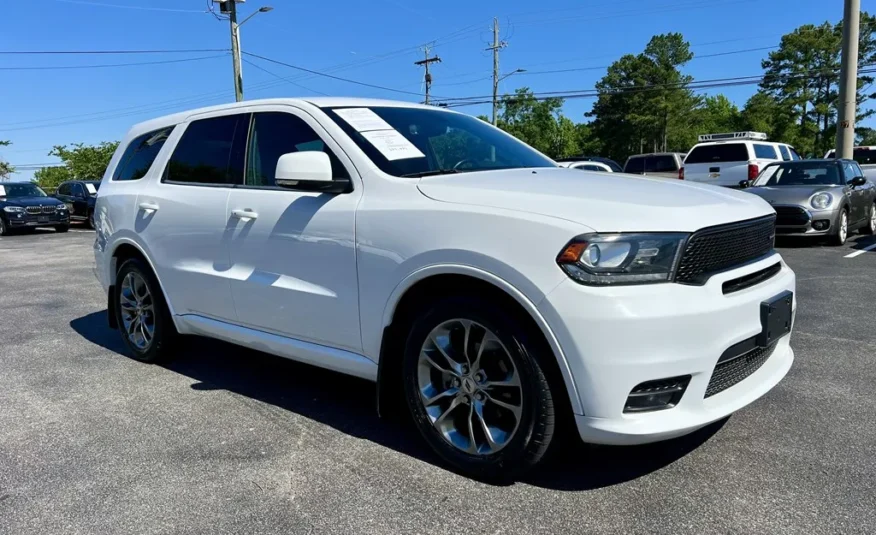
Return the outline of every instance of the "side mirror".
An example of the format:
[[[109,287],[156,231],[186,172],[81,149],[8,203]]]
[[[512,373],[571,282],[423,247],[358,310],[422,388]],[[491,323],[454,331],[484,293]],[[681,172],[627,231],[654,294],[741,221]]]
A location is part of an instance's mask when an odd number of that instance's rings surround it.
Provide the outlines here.
[[[747,188],[751,185],[750,181],[746,180],[743,180],[738,183],[739,187],[743,189]]]
[[[849,184],[854,187],[862,186],[863,185],[867,183],[867,179],[863,176],[859,176],[852,179]]]
[[[282,154],[278,160],[275,172],[275,182],[277,186],[299,190],[339,193],[348,191],[350,186],[349,180],[334,180],[332,176],[332,169],[330,159],[326,153],[317,151],[304,151]]]

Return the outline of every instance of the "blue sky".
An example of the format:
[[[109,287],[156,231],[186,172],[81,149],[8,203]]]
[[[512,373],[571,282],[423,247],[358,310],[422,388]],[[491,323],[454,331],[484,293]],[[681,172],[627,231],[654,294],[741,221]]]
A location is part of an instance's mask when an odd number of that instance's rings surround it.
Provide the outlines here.
[[[239,8],[242,18],[265,4],[275,9],[258,15],[242,26],[242,50],[311,69],[328,71],[337,76],[411,92],[422,92],[422,70],[412,64],[424,56],[418,45],[435,40],[434,52],[444,60],[433,67],[433,96],[489,95],[492,63],[488,51],[492,18],[499,17],[502,37],[508,44],[501,54],[501,72],[524,68],[531,72],[512,76],[501,84],[504,92],[526,85],[537,91],[559,91],[591,88],[605,72],[603,68],[625,53],[639,53],[654,33],[681,32],[699,55],[778,45],[779,37],[802,24],[842,18],[842,0],[543,0],[446,0],[439,2],[400,0],[353,1],[249,0]],[[10,139],[14,145],[0,149],[0,156],[16,165],[54,161],[45,154],[54,145],[119,139],[133,123],[177,111],[233,101],[231,57],[219,51],[181,54],[98,55],[0,55],[0,139]],[[0,51],[42,50],[221,49],[229,48],[229,25],[205,12],[206,0],[22,0],[4,3],[4,30],[0,36]],[[325,94],[417,100],[415,95],[395,93],[310,75],[258,59],[247,58],[260,67],[299,84],[293,85],[247,63],[243,66],[246,99]],[[699,80],[761,74],[760,62],[767,50],[691,60],[684,70]],[[564,113],[579,122],[592,103],[592,99],[567,100]],[[741,106],[756,89],[752,85],[719,90]],[[166,64],[57,70],[55,67],[187,60]],[[488,113],[488,106],[461,108],[472,114]],[[587,68],[595,69],[548,74],[535,71]],[[26,170],[13,178],[28,179],[33,174]],[[872,10],[871,1],[864,0],[862,8]]]

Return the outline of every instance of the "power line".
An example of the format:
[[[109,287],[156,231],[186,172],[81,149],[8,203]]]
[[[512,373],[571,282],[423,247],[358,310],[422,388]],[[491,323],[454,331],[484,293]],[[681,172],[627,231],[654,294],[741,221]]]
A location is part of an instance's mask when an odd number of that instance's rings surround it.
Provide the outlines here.
[[[249,65],[266,73],[278,79],[312,93],[321,94],[319,95],[329,96],[328,94],[312,89],[297,83],[287,78],[281,76],[269,70],[264,68],[257,64],[243,57],[243,61]]]
[[[223,57],[227,57],[226,53],[220,55],[216,55],[193,58],[189,58],[176,60],[170,60],[143,62],[108,64],[82,65],[68,66],[48,66],[26,67],[0,67],[0,70],[7,71],[22,71],[45,70],[67,70],[88,69],[152,65],[168,64],[198,61]]]
[[[143,50],[65,50],[27,51],[0,51],[0,55],[99,55],[144,54],[192,53],[204,53],[229,52],[230,49],[225,48],[223,49],[165,49]]]
[[[205,14],[206,10],[193,10],[170,8],[140,6],[126,5],[112,4],[101,2],[96,2],[84,0],[54,0],[54,1],[63,3],[83,5],[135,10],[167,12],[184,13],[192,13]]]

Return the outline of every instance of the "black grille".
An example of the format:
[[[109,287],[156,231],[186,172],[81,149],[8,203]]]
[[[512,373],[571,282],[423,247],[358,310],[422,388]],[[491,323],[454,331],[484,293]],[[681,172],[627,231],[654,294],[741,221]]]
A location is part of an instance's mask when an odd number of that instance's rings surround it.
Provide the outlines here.
[[[704,284],[713,274],[733,268],[764,256],[772,251],[775,234],[775,216],[768,217],[702,229],[691,236],[687,243],[676,274],[676,282],[691,284]]]
[[[766,347],[757,347],[736,358],[719,363],[715,368],[705,393],[706,398],[721,392],[739,383],[751,375],[761,367],[774,352],[777,342],[773,343]]]
[[[789,206],[776,206],[774,208],[777,214],[776,225],[783,226],[802,226],[808,223],[811,219],[809,214],[804,208]]]

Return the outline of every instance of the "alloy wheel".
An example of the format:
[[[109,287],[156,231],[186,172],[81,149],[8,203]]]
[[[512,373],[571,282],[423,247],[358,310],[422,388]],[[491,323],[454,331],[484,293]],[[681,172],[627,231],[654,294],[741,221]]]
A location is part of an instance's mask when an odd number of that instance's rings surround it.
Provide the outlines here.
[[[871,234],[876,234],[876,204],[871,207],[869,226]]]
[[[417,382],[423,407],[433,426],[447,442],[459,450],[472,455],[490,455],[503,449],[513,438],[519,426],[523,410],[522,386],[519,373],[509,351],[492,331],[477,322],[465,319],[451,319],[440,324],[429,333],[420,351],[417,369]]]
[[[121,317],[125,335],[130,343],[141,351],[146,351],[153,341],[155,328],[154,300],[142,275],[133,271],[126,274],[122,283],[119,294]]]
[[[848,231],[848,218],[847,213],[843,212],[840,218],[840,225],[838,233],[839,240],[842,242],[846,242]]]

